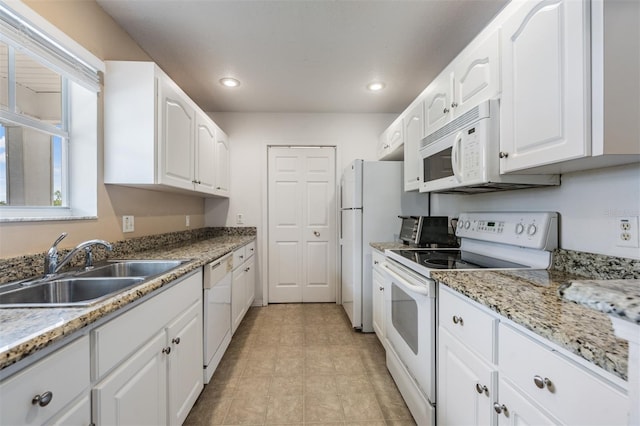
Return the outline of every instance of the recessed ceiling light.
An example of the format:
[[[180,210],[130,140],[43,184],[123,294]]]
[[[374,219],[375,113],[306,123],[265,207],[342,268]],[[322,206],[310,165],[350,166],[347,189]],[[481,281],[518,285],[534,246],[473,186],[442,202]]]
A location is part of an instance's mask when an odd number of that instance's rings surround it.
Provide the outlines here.
[[[236,87],[240,85],[240,81],[236,79],[232,78],[223,78],[219,80],[221,84],[225,86],[225,87],[229,87],[231,88]]]
[[[381,90],[385,88],[385,84],[381,82],[372,82],[367,85],[367,89],[371,91],[376,92]]]

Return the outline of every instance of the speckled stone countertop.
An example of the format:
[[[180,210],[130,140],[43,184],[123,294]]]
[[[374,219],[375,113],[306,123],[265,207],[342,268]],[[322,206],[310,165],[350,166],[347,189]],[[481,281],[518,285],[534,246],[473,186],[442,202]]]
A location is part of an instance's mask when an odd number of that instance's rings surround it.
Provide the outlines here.
[[[627,280],[575,280],[561,285],[559,289],[560,295],[569,300],[636,324],[640,324],[640,279],[629,279]]]
[[[431,276],[453,289],[529,330],[621,378],[627,381],[628,345],[626,341],[615,337],[611,323],[606,314],[563,299],[558,290],[563,284],[584,278],[566,272],[551,270],[481,271],[432,271]]]
[[[388,249],[391,250],[395,250],[404,248],[409,247],[401,242],[372,242],[371,241],[370,246],[375,249],[383,252]]]
[[[155,248],[137,251],[130,249],[126,255],[110,256],[110,259],[191,259],[179,267],[107,300],[89,307],[77,308],[40,308],[18,309],[8,308],[0,309],[0,370],[5,368],[46,347],[60,340],[129,304],[214,260],[255,239],[255,227],[252,235],[242,235],[242,233],[228,233],[195,241],[191,240],[174,243],[173,245],[154,245]],[[144,247],[144,243],[137,248]]]

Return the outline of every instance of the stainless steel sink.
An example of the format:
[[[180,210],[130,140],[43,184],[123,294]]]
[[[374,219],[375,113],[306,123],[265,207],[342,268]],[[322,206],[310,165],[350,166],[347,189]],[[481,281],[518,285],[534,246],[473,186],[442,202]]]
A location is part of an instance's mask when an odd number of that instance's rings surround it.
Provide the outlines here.
[[[54,307],[65,306],[70,307],[91,305],[107,298],[118,292],[124,291],[145,280],[141,277],[131,277],[127,278],[72,278],[49,281],[22,286],[0,294],[0,306],[5,307]]]
[[[7,284],[0,287],[0,308],[39,307],[76,307],[89,306],[104,300],[154,277],[169,271],[183,264],[186,260],[116,260],[87,271],[65,273],[57,276],[40,278]]]
[[[113,263],[93,269],[89,271],[80,273],[79,276],[86,277],[147,277],[157,275],[168,271],[178,266],[184,262],[179,260],[174,261],[156,260],[128,260],[124,261],[117,261]]]

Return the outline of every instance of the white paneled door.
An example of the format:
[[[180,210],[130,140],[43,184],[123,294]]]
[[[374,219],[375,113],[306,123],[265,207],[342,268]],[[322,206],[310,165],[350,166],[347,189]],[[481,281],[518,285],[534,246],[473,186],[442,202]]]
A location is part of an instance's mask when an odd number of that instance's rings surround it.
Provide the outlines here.
[[[335,147],[268,147],[268,224],[269,240],[268,263],[269,303],[320,302],[335,302],[337,277],[336,266],[336,206]]]

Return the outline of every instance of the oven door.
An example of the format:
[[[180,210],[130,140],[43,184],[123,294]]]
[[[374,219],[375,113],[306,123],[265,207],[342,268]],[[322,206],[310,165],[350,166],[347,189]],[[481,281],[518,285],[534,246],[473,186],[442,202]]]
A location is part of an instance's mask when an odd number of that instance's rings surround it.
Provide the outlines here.
[[[436,322],[435,309],[435,281],[417,274],[392,261],[387,261],[385,267],[389,276],[389,291],[385,291],[386,329],[388,343],[404,365],[416,384],[431,403],[435,403],[435,326]]]

